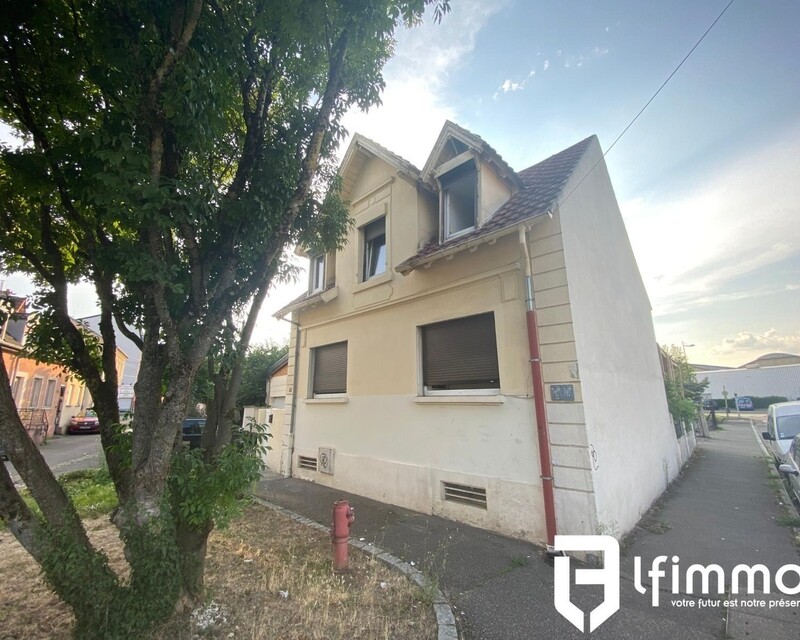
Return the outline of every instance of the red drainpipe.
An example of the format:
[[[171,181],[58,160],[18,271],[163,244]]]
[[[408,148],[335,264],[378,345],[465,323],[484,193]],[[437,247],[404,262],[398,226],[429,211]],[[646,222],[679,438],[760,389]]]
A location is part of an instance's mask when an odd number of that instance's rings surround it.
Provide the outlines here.
[[[552,464],[550,452],[549,432],[545,408],[545,397],[538,334],[538,328],[534,297],[531,264],[527,241],[527,233],[525,227],[520,227],[520,241],[523,247],[526,291],[526,316],[528,341],[534,400],[543,493],[547,539],[548,547],[553,547],[556,530],[556,520],[554,498]]]

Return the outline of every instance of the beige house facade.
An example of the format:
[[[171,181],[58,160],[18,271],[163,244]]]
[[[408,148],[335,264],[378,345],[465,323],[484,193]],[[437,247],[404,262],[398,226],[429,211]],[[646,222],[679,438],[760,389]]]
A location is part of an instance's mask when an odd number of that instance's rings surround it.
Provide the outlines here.
[[[641,280],[596,136],[585,140],[525,170],[515,172],[483,139],[448,121],[422,170],[372,141],[356,134],[340,167],[354,225],[345,247],[334,254],[310,254],[310,290],[275,315],[291,317],[295,325],[289,352],[280,472],[375,499],[539,543],[548,539],[544,514],[548,490],[555,505],[556,531],[561,534],[626,533],[676,476],[682,459],[668,412],[647,295]],[[527,275],[531,276],[543,383],[537,391],[532,372],[526,319]],[[538,433],[536,399],[545,406],[545,440]],[[550,454],[553,469],[542,469],[542,442]]]

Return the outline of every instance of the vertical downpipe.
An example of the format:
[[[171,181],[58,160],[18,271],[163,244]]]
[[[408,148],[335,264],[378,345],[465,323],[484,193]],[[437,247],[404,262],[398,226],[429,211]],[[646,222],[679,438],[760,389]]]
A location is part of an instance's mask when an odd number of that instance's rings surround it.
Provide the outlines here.
[[[289,425],[288,424],[290,440],[288,461],[286,463],[286,468],[281,470],[284,477],[293,477],[293,459],[295,448],[294,444],[295,440],[295,433],[297,402],[297,395],[298,391],[297,387],[299,367],[301,329],[300,323],[285,317],[279,318],[289,323],[293,326],[295,333],[294,368],[292,379],[292,401],[290,407],[291,411]],[[281,457],[283,464],[283,455]]]
[[[529,353],[535,410],[544,504],[547,541],[549,547],[553,547],[556,528],[552,466],[550,450],[549,432],[545,407],[545,397],[538,334],[538,330],[530,256],[527,241],[527,230],[520,226],[519,235],[524,257],[526,296],[526,316]]]

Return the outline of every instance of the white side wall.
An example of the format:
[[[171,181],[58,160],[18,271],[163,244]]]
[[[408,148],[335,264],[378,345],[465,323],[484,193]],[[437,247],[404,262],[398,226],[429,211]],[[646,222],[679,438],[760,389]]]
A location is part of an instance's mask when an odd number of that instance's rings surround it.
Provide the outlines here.
[[[264,407],[245,407],[243,411],[242,427],[246,428],[250,421],[252,419],[261,424],[267,424],[270,436],[266,443],[269,448],[264,458],[264,462],[269,470],[280,472],[283,447],[284,410]]]
[[[560,208],[564,253],[588,442],[597,510],[597,530],[619,536],[630,530],[677,474],[680,464],[676,448],[676,438],[669,416],[648,298],[640,276],[598,142],[595,138],[564,190],[567,195],[596,162],[600,162]]]

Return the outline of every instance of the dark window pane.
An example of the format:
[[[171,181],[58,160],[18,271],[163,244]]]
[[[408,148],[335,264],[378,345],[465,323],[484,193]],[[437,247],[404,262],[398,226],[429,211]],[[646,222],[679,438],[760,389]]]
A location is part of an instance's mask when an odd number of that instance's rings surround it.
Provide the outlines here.
[[[446,237],[456,234],[476,226],[477,174],[473,163],[468,161],[439,178],[443,188],[444,200]]]
[[[386,247],[385,218],[382,217],[370,223],[363,228],[364,245],[364,258],[363,279],[365,280],[386,271]]]

